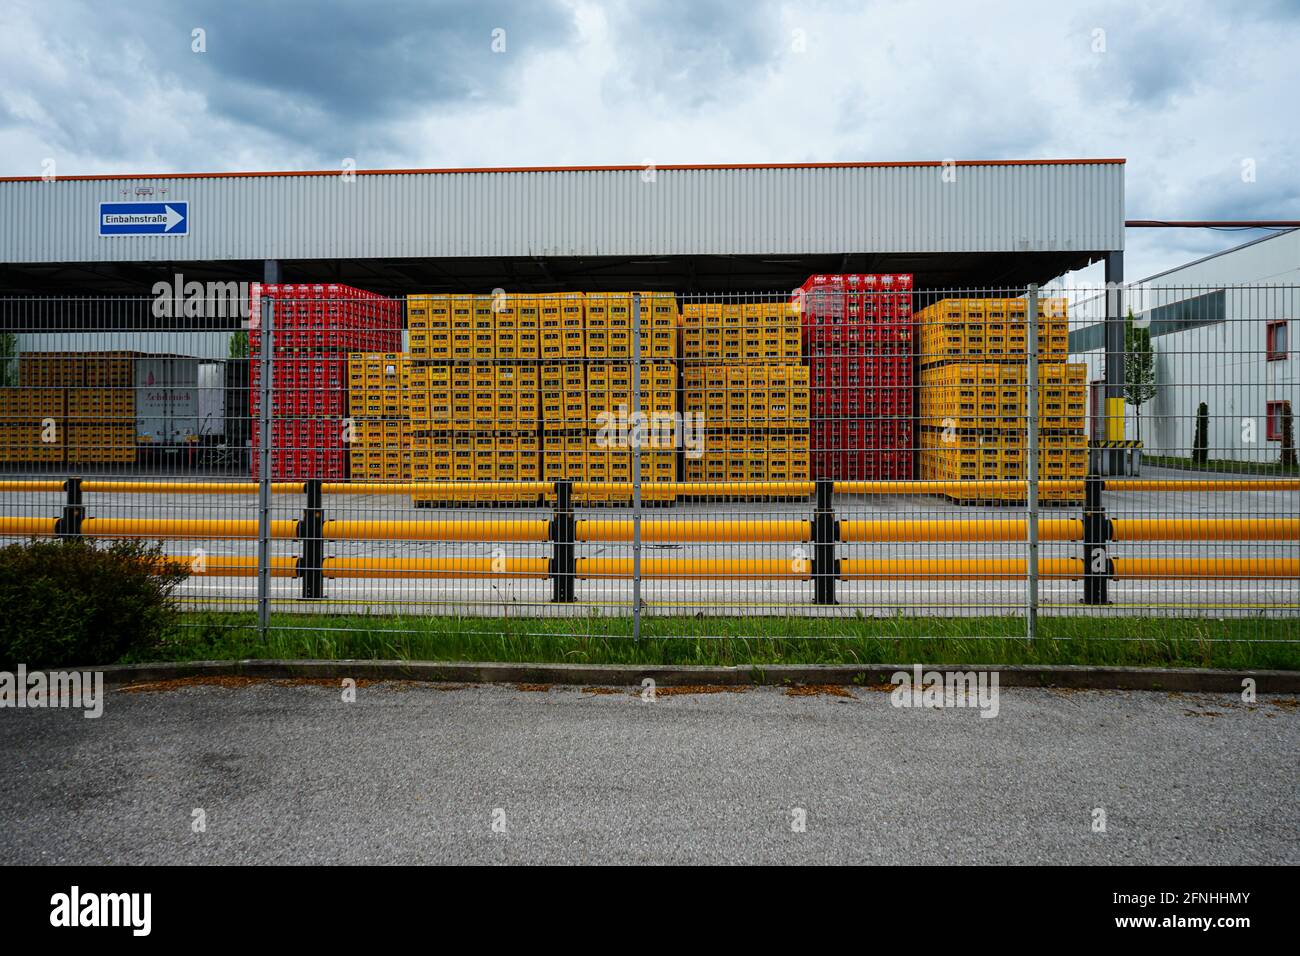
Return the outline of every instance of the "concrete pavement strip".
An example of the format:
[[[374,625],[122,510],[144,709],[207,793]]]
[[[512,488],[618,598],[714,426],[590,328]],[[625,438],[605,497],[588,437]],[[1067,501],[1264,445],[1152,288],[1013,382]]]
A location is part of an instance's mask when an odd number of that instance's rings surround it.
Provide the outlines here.
[[[107,686],[197,677],[355,679],[479,683],[522,683],[575,685],[639,686],[646,677],[663,686],[692,684],[749,685],[828,684],[870,686],[890,683],[891,674],[912,670],[915,663],[851,665],[788,664],[784,665],[632,665],[354,660],[243,660],[118,665],[66,669],[102,671]],[[1300,694],[1300,671],[1117,667],[1074,665],[1000,665],[923,664],[926,670],[997,672],[1001,686],[1200,692],[1240,692],[1246,678],[1254,679],[1256,692]]]

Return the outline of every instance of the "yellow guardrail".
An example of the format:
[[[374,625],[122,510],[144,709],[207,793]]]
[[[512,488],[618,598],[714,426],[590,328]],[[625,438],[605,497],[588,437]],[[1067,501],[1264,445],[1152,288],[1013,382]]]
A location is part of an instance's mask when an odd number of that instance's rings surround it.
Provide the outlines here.
[[[555,489],[554,481],[466,481],[378,482],[352,481],[348,482],[322,482],[322,494],[346,494],[408,495],[453,500],[462,497],[501,495],[507,497],[551,495]],[[1004,491],[1024,492],[1028,483],[1021,479],[989,480],[849,480],[832,482],[837,495],[926,495],[947,494],[995,498]],[[1104,490],[1112,492],[1161,492],[1300,491],[1300,478],[1176,479],[1103,478]],[[665,482],[643,483],[642,490],[649,494],[703,497],[808,497],[815,491],[815,482]],[[178,494],[256,494],[260,485],[255,481],[155,481],[86,478],[80,484],[84,493]],[[0,481],[0,491],[59,492],[65,489],[63,480],[22,479]],[[631,495],[632,482],[573,482],[577,495]],[[1039,482],[1040,492],[1083,493],[1084,479],[1044,479]],[[274,481],[270,487],[273,494],[304,494],[305,481]]]
[[[1287,578],[1294,580],[1300,577],[1300,559],[1280,558],[1220,558],[1214,557],[1156,558],[1115,557],[1113,561],[1115,577],[1123,579],[1217,579],[1221,580],[1242,579]]]
[[[438,520],[329,520],[324,522],[323,538],[334,540],[470,541],[477,542],[544,542],[549,539],[550,519],[500,519],[467,517]]]
[[[840,519],[840,543],[901,542],[1023,542],[1027,539],[1028,523],[1027,519],[960,518],[956,519]],[[1079,541],[1084,536],[1082,519],[1043,518],[1038,521],[1040,541]]]
[[[1168,517],[1164,518],[1111,518],[1111,541],[1152,541],[1165,540],[1188,541],[1266,541],[1275,540],[1300,542],[1300,518],[1191,518]]]
[[[167,558],[173,565],[186,569],[193,576],[238,577],[256,577],[258,573],[258,564],[256,556],[186,555],[172,555]],[[293,578],[297,576],[298,559],[294,557],[271,557],[270,562],[270,572],[272,577],[283,578]]]
[[[769,580],[808,580],[811,576],[810,562],[803,560],[727,558],[646,558],[641,561],[641,576],[647,579]],[[631,578],[633,570],[633,561],[629,558],[596,558],[576,559],[576,577],[584,579]]]
[[[55,534],[57,519],[53,518],[13,516],[0,516],[0,535],[7,536],[46,536]]]
[[[82,523],[80,533],[84,536],[110,538],[167,538],[242,539],[258,539],[258,521],[254,519],[159,519],[137,518],[85,518]],[[290,540],[297,538],[299,522],[295,519],[274,519],[270,525],[270,534],[273,539]]]
[[[253,481],[229,482],[140,481],[84,479],[81,484],[82,493],[178,494],[257,494],[260,483]],[[305,490],[305,481],[292,482],[271,482],[272,494],[302,494]]]
[[[473,558],[326,558],[322,565],[325,578],[491,578],[502,577],[525,578],[548,578],[550,563],[549,558],[493,557]]]
[[[1105,490],[1113,492],[1168,492],[1173,493],[1247,491],[1300,491],[1300,479],[1156,479],[1108,478],[1103,480]]]
[[[65,488],[64,482],[60,480],[0,480],[0,492],[62,492]]]

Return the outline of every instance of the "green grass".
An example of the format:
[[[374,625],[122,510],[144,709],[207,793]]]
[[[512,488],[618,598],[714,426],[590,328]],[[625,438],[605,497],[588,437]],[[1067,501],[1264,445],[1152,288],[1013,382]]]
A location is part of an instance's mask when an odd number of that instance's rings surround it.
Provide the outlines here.
[[[125,662],[267,658],[729,665],[918,663],[1019,664],[1079,664],[1190,667],[1300,669],[1300,650],[1294,621],[1271,619],[1177,619],[1130,617],[1040,618],[1039,639],[1032,644],[1023,638],[1024,620],[1010,617],[956,618],[744,618],[646,617],[640,642],[633,642],[628,618],[460,618],[440,616],[277,615],[265,640],[258,634],[251,614],[204,612],[186,614],[152,653],[131,655]]]
[[[1300,476],[1300,465],[1285,466],[1278,462],[1250,462],[1214,459],[1201,463],[1195,462],[1190,458],[1172,456],[1150,455],[1143,453],[1142,464],[1183,470],[1254,476]]]

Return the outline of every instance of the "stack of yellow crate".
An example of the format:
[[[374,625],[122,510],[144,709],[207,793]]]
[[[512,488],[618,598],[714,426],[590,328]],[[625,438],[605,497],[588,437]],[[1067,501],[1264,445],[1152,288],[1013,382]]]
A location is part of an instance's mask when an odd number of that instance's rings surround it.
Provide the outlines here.
[[[120,386],[114,387],[69,387],[66,392],[67,442],[67,461],[78,463],[133,463],[136,457],[136,431],[134,389]],[[111,365],[102,369],[87,365],[87,380],[104,381],[121,381],[120,371],[115,371]]]
[[[708,364],[800,363],[802,359],[800,315],[797,305],[786,301],[743,303],[689,303],[682,308],[682,359],[687,362]]]
[[[682,348],[683,368],[683,413],[704,430],[701,448],[688,448],[685,455],[685,476],[687,481],[807,481],[809,477],[809,439],[810,407],[809,368],[802,363],[800,316],[796,306],[786,301],[743,303],[690,303],[683,310]]]
[[[585,358],[594,361],[630,361],[633,351],[632,332],[633,292],[612,292],[608,293],[587,293],[585,297],[585,333],[584,342]],[[640,300],[641,361],[676,361],[679,311],[675,294],[670,292],[639,292]]]
[[[918,406],[919,441],[918,466],[921,479],[974,481],[985,480],[1018,480],[1026,478],[1026,349],[1028,338],[1026,299],[945,299],[918,313],[921,372]],[[1064,299],[1040,299],[1037,335],[1039,355],[1038,380],[1039,474],[1042,479],[1083,480],[1087,467],[1087,446],[1084,430],[1086,402],[1086,365],[1065,363],[1068,353],[1067,305]],[[1009,489],[997,496],[981,490],[947,495],[958,501],[989,499],[1022,500],[1023,492]],[[1077,499],[1078,491],[1045,488],[1039,492],[1042,500]]]
[[[348,354],[349,427],[345,430],[350,462],[350,473],[353,480],[400,482],[411,478],[410,424],[407,414],[407,387],[409,368],[406,353],[358,353]]]
[[[19,357],[19,386],[24,387],[50,387],[59,388],[90,387],[131,389],[134,385],[134,353],[122,351],[99,351],[95,352],[66,352],[24,353]]]
[[[17,462],[128,463],[136,461],[136,435],[133,354],[127,351],[25,353],[18,358],[20,389],[7,389],[0,411],[4,424],[0,438],[0,460]]]
[[[809,370],[806,365],[781,363],[768,365],[685,365],[683,412],[702,429],[703,448],[686,450],[685,469],[687,481],[808,481],[809,471]]]
[[[19,358],[19,387],[55,388],[78,387],[86,384],[86,371],[91,353],[23,353]]]
[[[623,483],[632,481],[632,455],[628,440],[633,402],[632,357],[634,344],[632,334],[633,292],[542,295],[540,388],[541,464],[543,481],[569,479],[577,483]],[[677,479],[676,461],[677,423],[676,419],[678,307],[673,293],[642,292],[640,301],[641,407],[648,426],[642,452],[642,481],[647,485],[673,482]],[[630,493],[582,488],[575,492],[575,500],[587,502],[629,501]],[[646,488],[643,500],[669,500],[674,496],[662,489]]]
[[[491,296],[414,294],[407,297],[408,366],[401,409],[409,418],[404,440],[408,450],[411,476],[418,480],[485,481],[532,481],[568,478],[578,483],[630,482],[633,460],[627,439],[632,401],[633,292],[522,294],[500,292]],[[673,293],[640,292],[642,409],[648,421],[648,443],[642,457],[642,478],[648,484],[673,482],[677,477],[678,305]],[[354,476],[371,475],[366,442],[353,445]],[[373,406],[372,397],[363,392],[352,401],[367,417],[391,415],[392,410]],[[581,489],[576,498],[595,501],[627,500],[628,494]],[[673,497],[665,492],[646,491],[645,500]]]
[[[538,368],[535,364],[478,362],[471,364],[436,364],[411,367],[408,377],[407,402],[411,432],[412,476],[415,480],[496,481],[538,481],[540,469],[537,430],[538,416]],[[486,493],[466,496],[467,500],[490,497]]]
[[[65,459],[65,391],[61,388],[24,386],[16,388],[0,388],[0,463],[62,463]]]

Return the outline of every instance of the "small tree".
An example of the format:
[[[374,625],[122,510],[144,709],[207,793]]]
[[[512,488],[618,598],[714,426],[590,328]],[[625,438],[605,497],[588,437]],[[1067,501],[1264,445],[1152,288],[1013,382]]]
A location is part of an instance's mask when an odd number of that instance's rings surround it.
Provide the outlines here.
[[[1124,369],[1125,373],[1124,395],[1127,403],[1135,408],[1136,420],[1136,438],[1141,441],[1141,407],[1156,395],[1156,381],[1154,359],[1149,328],[1137,328],[1131,308],[1126,316]]]
[[[16,367],[17,345],[16,335],[11,332],[0,333],[0,386],[9,387],[17,385],[17,371]]]
[[[1281,455],[1280,462],[1283,467],[1294,468],[1297,464],[1297,455],[1294,436],[1293,415],[1290,402],[1284,402],[1281,407],[1280,413],[1281,439]]]
[[[233,333],[230,338],[229,343],[229,358],[234,359],[241,359],[249,357],[249,340],[247,331],[240,330]]]
[[[1208,461],[1208,407],[1205,402],[1201,402],[1198,407],[1192,453],[1193,463],[1204,464]]]

